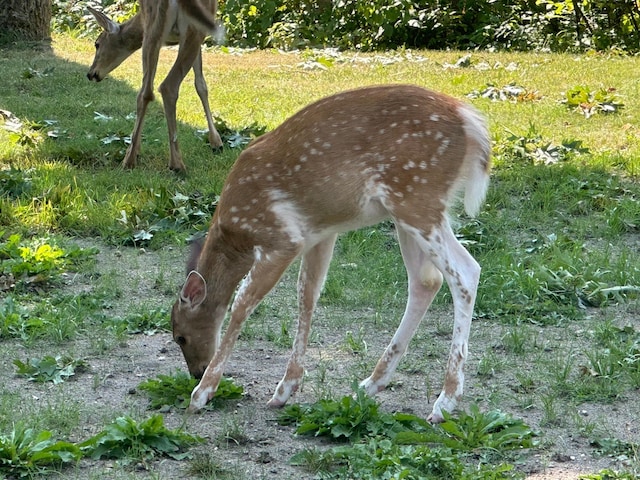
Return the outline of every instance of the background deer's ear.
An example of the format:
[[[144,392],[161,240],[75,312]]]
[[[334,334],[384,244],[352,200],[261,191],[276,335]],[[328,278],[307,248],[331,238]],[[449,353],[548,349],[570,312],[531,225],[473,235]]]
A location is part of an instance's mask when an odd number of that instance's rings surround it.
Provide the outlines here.
[[[94,17],[99,25],[106,31],[111,34],[115,34],[119,32],[120,28],[120,25],[114,22],[102,12],[95,9],[91,7],[87,7]]]
[[[200,305],[205,300],[207,292],[206,289],[206,282],[202,276],[197,271],[193,270],[189,274],[180,294],[180,300],[186,304],[188,308],[194,308]]]

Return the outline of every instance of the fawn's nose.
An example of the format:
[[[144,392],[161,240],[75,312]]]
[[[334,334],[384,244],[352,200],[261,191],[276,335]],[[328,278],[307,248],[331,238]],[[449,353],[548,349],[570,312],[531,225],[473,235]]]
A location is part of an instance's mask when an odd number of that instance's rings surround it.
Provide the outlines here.
[[[203,376],[206,369],[206,366],[202,366],[204,367],[200,367],[191,371],[192,376],[197,379],[200,380]]]

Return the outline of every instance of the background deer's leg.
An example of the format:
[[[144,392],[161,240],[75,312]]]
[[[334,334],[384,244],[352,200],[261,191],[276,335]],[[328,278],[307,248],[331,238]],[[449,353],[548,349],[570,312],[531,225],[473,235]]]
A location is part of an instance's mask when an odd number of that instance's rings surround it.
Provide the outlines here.
[[[189,26],[186,34],[181,39],[177,57],[167,76],[159,86],[159,90],[162,96],[169,137],[170,155],[169,168],[175,171],[185,171],[185,166],[182,159],[178,144],[177,133],[176,107],[180,86],[186,75],[193,66],[196,59],[200,54],[201,46],[204,36]]]
[[[320,295],[323,284],[326,277],[337,236],[333,235],[322,241],[305,253],[302,259],[298,280],[298,291],[299,313],[297,331],[291,355],[288,362],[284,376],[278,385],[272,399],[267,403],[271,407],[279,407],[285,404],[291,395],[298,389],[304,374],[304,359],[314,310]]]
[[[434,404],[429,420],[435,423],[443,421],[442,410],[450,412],[455,408],[458,398],[463,394],[464,378],[463,368],[468,352],[468,341],[480,274],[480,267],[475,260],[457,240],[449,225],[442,227],[438,233],[441,238],[442,255],[437,256],[442,263],[441,267],[453,298],[454,312],[454,323],[452,343],[446,371],[443,390]]]
[[[194,83],[196,91],[202,103],[208,126],[208,137],[211,148],[215,151],[220,151],[223,147],[223,143],[220,136],[215,127],[210,108],[208,97],[208,88],[203,74],[202,55],[200,47],[198,53],[193,65],[194,79]]]
[[[136,117],[134,128],[131,137],[131,142],[128,148],[122,163],[123,168],[134,168],[140,148],[142,128],[148,105],[154,98],[154,82],[160,49],[162,44],[162,31],[154,24],[145,34],[142,47],[143,75],[142,87],[137,96]]]
[[[212,398],[216,391],[223,374],[224,368],[240,333],[244,322],[266,295],[277,283],[286,269],[298,255],[299,250],[294,248],[279,252],[266,253],[256,248],[255,259],[253,266],[240,285],[232,305],[229,323],[221,341],[220,347],[209,364],[202,378],[192,393],[189,411],[193,412],[203,407]]]
[[[432,262],[429,256],[419,244],[411,233],[398,224],[397,229],[400,246],[408,277],[408,299],[405,311],[399,326],[390,343],[379,360],[371,376],[363,381],[361,385],[369,395],[374,395],[385,388],[406,351],[409,343],[432,301],[442,285],[443,278],[441,273]]]

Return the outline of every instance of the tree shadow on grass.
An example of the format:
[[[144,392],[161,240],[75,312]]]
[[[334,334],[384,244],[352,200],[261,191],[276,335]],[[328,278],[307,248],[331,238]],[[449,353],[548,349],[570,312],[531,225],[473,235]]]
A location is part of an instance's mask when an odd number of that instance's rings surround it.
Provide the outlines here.
[[[125,223],[129,230],[148,228],[167,209],[181,209],[183,205],[174,204],[173,198],[214,198],[219,192],[229,169],[248,140],[264,132],[265,128],[254,125],[235,131],[220,125],[222,139],[232,139],[234,148],[228,144],[223,152],[214,154],[207,142],[206,132],[183,122],[178,122],[178,135],[184,160],[188,170],[186,176],[173,173],[167,168],[169,153],[167,130],[160,95],[149,106],[143,131],[142,145],[137,168],[128,172],[120,167],[135,120],[136,101],[139,80],[125,81],[109,76],[98,84],[88,81],[86,74],[89,66],[55,56],[55,52],[16,47],[0,49],[0,67],[3,86],[0,91],[0,170],[28,170],[29,188],[19,188],[9,195],[0,188],[1,215],[0,224],[23,229],[49,229],[83,235],[102,233],[107,223],[115,232]],[[204,126],[206,121],[189,74],[184,83],[183,96],[193,95]],[[90,213],[105,217],[100,226]],[[188,103],[178,100],[178,110]],[[156,85],[163,80],[159,72]],[[98,214],[99,204],[105,204]],[[145,216],[154,217],[146,222]],[[140,60],[134,57],[127,62]]]

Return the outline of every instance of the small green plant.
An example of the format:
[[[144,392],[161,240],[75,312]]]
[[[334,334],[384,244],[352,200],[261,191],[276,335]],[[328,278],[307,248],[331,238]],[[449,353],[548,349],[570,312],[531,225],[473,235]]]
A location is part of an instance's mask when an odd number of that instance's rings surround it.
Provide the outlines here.
[[[221,432],[218,438],[218,443],[227,445],[230,443],[237,445],[245,444],[249,442],[249,438],[240,424],[234,416],[232,419],[225,421]]]
[[[22,78],[27,79],[38,78],[42,78],[50,76],[55,70],[55,67],[51,66],[45,67],[44,69],[40,70],[36,68],[30,66],[24,69],[22,74]]]
[[[29,332],[36,327],[36,326],[24,308],[17,303],[12,295],[7,295],[0,303],[0,338],[18,337],[24,340],[29,337]]]
[[[25,274],[32,275],[58,271],[63,263],[64,251],[58,247],[45,242],[40,243],[39,245],[29,246],[22,245],[22,239],[19,235],[15,234],[10,236],[7,240],[0,248],[0,258],[4,258],[3,267],[5,274],[9,272],[17,276]]]
[[[37,431],[31,428],[27,428],[23,425],[19,424],[15,426],[9,435],[0,434],[0,476],[7,474],[11,477],[26,477],[36,473],[44,473],[50,468],[54,468],[66,463],[74,462],[80,459],[82,455],[81,450],[71,442],[53,440],[51,431]]]
[[[195,454],[189,463],[189,465],[186,471],[189,475],[189,478],[195,477],[204,479],[219,480],[233,480],[238,478],[236,474],[223,466],[220,461],[216,460],[213,454],[209,453],[204,454]]]
[[[79,264],[97,253],[98,249],[85,249],[75,246],[71,246],[63,248],[57,245],[55,241],[46,238],[36,239],[27,242],[18,234],[9,235],[4,241],[5,232],[0,231],[0,274],[10,275],[17,280],[23,279],[30,283],[44,282],[55,278],[66,269]]]
[[[493,479],[512,478],[513,466],[508,464],[486,464],[474,461],[475,455],[470,454],[482,449],[491,452],[533,447],[534,443],[532,430],[522,422],[498,411],[480,413],[477,406],[472,408],[470,414],[462,413],[458,421],[449,416],[441,426],[433,426],[424,420],[409,414],[387,414],[370,407],[373,401],[366,402],[366,415],[357,416],[363,408],[354,409],[349,396],[340,401],[319,402],[303,410],[292,408],[285,415],[285,422],[295,419],[298,426],[297,433],[313,433],[352,441],[349,445],[335,447],[323,452],[313,449],[304,449],[291,459],[291,464],[300,465],[324,478],[351,478],[368,479],[391,478],[458,479]],[[344,420],[351,412],[357,413],[350,423]],[[334,421],[338,426],[337,432],[331,428]]]
[[[587,118],[599,113],[609,114],[618,112],[624,105],[617,94],[615,88],[611,88],[605,89],[603,88],[593,91],[587,86],[575,86],[567,91],[562,102],[569,108],[582,114]]]
[[[10,132],[9,137],[10,142],[23,147],[32,148],[43,142],[45,137],[42,132],[46,125],[44,122],[21,121],[19,120],[15,122],[6,122],[3,126],[4,129]],[[23,79],[24,77],[25,72],[23,72]]]
[[[502,371],[503,367],[503,362],[496,354],[493,350],[488,350],[481,358],[478,364],[477,372],[478,376],[485,377],[491,377],[497,372]]]
[[[507,351],[515,355],[521,356],[525,354],[528,346],[532,346],[534,342],[531,339],[532,334],[528,328],[520,326],[516,326],[507,330],[507,331],[502,337],[502,343],[506,351]]]
[[[475,90],[466,95],[469,98],[485,98],[494,101],[530,102],[541,99],[543,97],[536,91],[532,91],[524,87],[516,85],[515,83],[511,83],[502,87],[497,87],[492,84],[488,84],[480,90]]]
[[[315,449],[307,449],[295,455],[291,460],[292,464],[302,466],[326,479],[334,479],[355,478],[365,480],[377,480],[383,478],[393,478],[435,480],[497,480],[515,478],[512,465],[502,463],[489,465],[475,462],[446,447],[421,445],[399,445],[386,438],[369,438],[364,442],[346,446],[335,447],[323,452]]]
[[[32,188],[32,180],[33,170],[23,170],[12,168],[6,169],[0,169],[0,197],[7,197],[13,199],[20,197],[29,193]]]
[[[599,472],[594,474],[580,475],[578,480],[637,480],[639,476],[635,473],[629,472],[620,472],[609,469],[604,469]]]
[[[634,389],[640,386],[640,333],[631,324],[624,327],[618,327],[607,321],[597,326],[595,333],[596,339],[604,350],[599,349],[586,354],[597,375],[614,376],[618,381],[626,379]]]
[[[354,383],[355,396],[346,396],[339,400],[323,399],[312,405],[306,405],[295,404],[286,407],[278,418],[278,422],[283,425],[296,424],[296,434],[312,434],[316,436],[327,436],[335,440],[348,441],[358,441],[361,437],[374,436],[384,432],[388,434],[396,429],[399,424],[392,415],[381,413],[377,402],[366,394],[363,389],[359,388]]]
[[[367,344],[364,338],[364,330],[362,327],[356,335],[351,331],[346,332],[344,341],[346,349],[350,352],[355,355],[359,355],[366,354],[367,350]]]
[[[178,460],[190,458],[190,453],[186,450],[192,445],[203,442],[202,438],[177,430],[170,430],[165,427],[162,415],[155,415],[140,423],[127,416],[119,417],[110,424],[105,427],[103,431],[78,445],[91,459],[111,458],[125,462],[138,461],[146,462],[158,456],[164,456]]]
[[[143,382],[138,385],[138,389],[146,392],[150,399],[150,409],[156,409],[170,407],[174,407],[182,409],[186,409],[189,405],[191,393],[199,381],[192,377],[187,373],[182,371],[178,371],[173,375],[158,375],[156,379],[150,379]],[[243,390],[242,386],[235,385],[232,379],[228,378],[222,378],[215,395],[213,401],[208,403],[206,408],[212,409],[219,405],[216,400],[228,400],[241,398],[243,394]]]
[[[223,118],[216,116],[214,119],[216,129],[220,135],[225,145],[229,146],[231,148],[243,148],[247,145],[254,139],[262,135],[266,132],[267,128],[254,122],[250,125],[239,129],[232,128]],[[205,130],[200,132],[205,139],[207,131]]]
[[[536,165],[552,165],[561,162],[567,161],[578,155],[583,155],[589,153],[589,150],[583,146],[581,140],[572,140],[566,139],[559,145],[551,141],[544,139],[534,124],[530,124],[528,131],[524,135],[519,135],[506,128],[506,137],[499,142],[496,148],[496,157],[503,161],[509,162],[515,160],[526,160]]]
[[[293,341],[289,328],[290,320],[287,318],[282,318],[280,321],[279,330],[275,331],[268,327],[265,337],[267,340],[272,342],[276,345],[282,348],[291,348]]]
[[[596,453],[600,455],[619,456],[624,455],[631,458],[640,454],[640,443],[634,443],[622,441],[618,439],[610,437],[605,437],[592,440],[591,444],[595,449]]]
[[[446,413],[444,422],[434,428],[433,432],[418,433],[410,431],[400,432],[394,439],[399,443],[429,443],[435,441],[439,442],[456,451],[470,451],[478,449],[505,450],[519,448],[530,448],[535,445],[534,432],[522,421],[497,410],[482,413],[477,405],[472,405],[469,413],[462,411],[457,419]]]
[[[17,375],[25,377],[30,381],[42,382],[51,382],[58,384],[66,380],[77,372],[83,371],[87,369],[87,364],[82,359],[75,359],[69,356],[46,356],[40,359],[33,358],[26,361],[26,363],[16,358],[13,362],[17,369]]]
[[[282,424],[296,424],[296,434],[313,434],[317,436],[327,436],[335,440],[347,440],[353,442],[366,437],[386,436],[401,444],[440,443],[450,448],[461,451],[469,451],[479,448],[495,449],[528,448],[534,445],[534,432],[520,420],[514,419],[509,415],[496,410],[481,414],[477,405],[471,406],[470,413],[462,412],[457,420],[445,413],[445,423],[435,426],[416,416],[402,413],[390,414],[380,411],[377,402],[354,384],[355,396],[346,396],[339,400],[322,400],[307,406],[295,405],[287,406],[277,420]]]
[[[128,243],[138,246],[148,245],[156,237],[170,236],[177,230],[195,228],[204,229],[212,215],[217,203],[217,195],[203,195],[197,192],[188,195],[178,192],[171,193],[167,188],[162,186],[139,192],[140,198],[147,199],[140,207],[120,210],[120,215],[116,221],[125,227],[125,232],[117,232],[118,237],[126,239]]]

